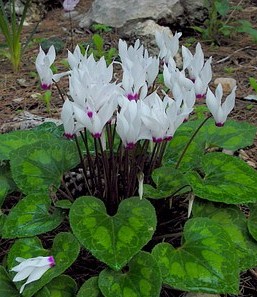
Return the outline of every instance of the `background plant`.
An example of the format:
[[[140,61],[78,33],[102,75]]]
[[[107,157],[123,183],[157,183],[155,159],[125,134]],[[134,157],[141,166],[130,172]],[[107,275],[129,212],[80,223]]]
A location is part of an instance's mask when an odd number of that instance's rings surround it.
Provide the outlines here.
[[[204,26],[193,26],[192,28],[201,34],[203,38],[211,42],[219,43],[220,36],[230,36],[236,33],[245,33],[251,36],[254,42],[256,42],[257,30],[253,28],[253,25],[249,21],[243,20],[232,21],[232,17],[235,11],[241,9],[240,5],[241,1],[235,6],[232,6],[228,0],[212,0],[208,1],[206,5],[208,9],[208,19],[204,22]]]
[[[30,0],[26,0],[21,18],[19,21],[17,17],[15,10],[15,0],[12,0],[10,4],[10,19],[7,13],[4,4],[2,0],[0,0],[0,29],[5,39],[6,42],[5,46],[9,49],[7,50],[2,48],[0,53],[10,60],[14,71],[17,72],[19,69],[23,50],[24,50],[28,42],[22,47],[21,39],[21,35],[24,22],[26,17],[27,11],[31,1]]]
[[[88,43],[83,43],[81,44],[83,48],[89,47],[88,53],[90,54],[92,53],[93,54],[95,59],[98,60],[102,57],[104,56],[106,61],[108,65],[117,57],[118,57],[118,53],[117,49],[113,47],[109,48],[105,44],[104,38],[99,34],[95,33],[92,37],[90,42]]]

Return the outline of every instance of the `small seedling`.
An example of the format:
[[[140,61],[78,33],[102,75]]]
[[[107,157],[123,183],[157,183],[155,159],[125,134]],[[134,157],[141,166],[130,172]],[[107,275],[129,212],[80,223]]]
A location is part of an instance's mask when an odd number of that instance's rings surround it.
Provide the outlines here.
[[[103,24],[93,24],[91,27],[92,31],[102,33],[107,33],[112,31],[112,28],[110,26]]]
[[[253,89],[255,92],[256,94],[257,92],[257,80],[255,78],[251,77],[249,79],[250,85]]]
[[[117,49],[112,47],[108,49],[105,48],[105,42],[102,36],[98,34],[94,34],[92,37],[91,42],[82,44],[83,47],[86,48],[89,46],[88,54],[89,52],[89,54],[93,53],[95,59],[98,60],[103,56],[104,56],[106,61],[108,65],[118,56],[118,52]]]
[[[48,91],[45,91],[43,95],[41,96],[41,100],[42,99],[46,106],[47,113],[51,113],[51,102],[52,94],[50,90],[46,90]]]
[[[228,74],[233,74],[235,70],[233,67],[224,67],[224,72]]]

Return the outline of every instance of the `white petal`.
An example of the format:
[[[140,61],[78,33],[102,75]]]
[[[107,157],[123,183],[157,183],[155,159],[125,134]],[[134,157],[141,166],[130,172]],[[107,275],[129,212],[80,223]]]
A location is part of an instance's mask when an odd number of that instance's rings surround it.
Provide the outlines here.
[[[225,101],[222,105],[222,108],[225,114],[227,115],[231,112],[235,105],[235,93],[236,87],[234,87],[231,93],[231,94],[228,95]]]
[[[30,283],[35,281],[41,278],[44,273],[50,268],[52,267],[50,265],[46,265],[48,266],[39,267],[33,271],[33,273],[29,276],[27,280],[22,286],[20,289],[20,293],[22,293],[22,290],[23,292],[25,286]]]
[[[72,72],[68,71],[65,71],[67,72],[57,73],[59,74],[54,74],[52,77],[53,81],[58,82],[63,76],[68,75]]]
[[[221,104],[221,100],[223,95],[223,89],[221,83],[219,83],[215,91],[215,96],[219,104]]]
[[[215,118],[217,116],[218,108],[219,108],[219,104],[215,96],[209,88],[208,88],[206,96],[206,103],[209,110]]]
[[[15,282],[23,280],[27,278],[32,272],[35,268],[36,267],[30,266],[28,267],[26,267],[21,270],[17,273],[13,279],[13,282]],[[16,270],[12,269],[14,270],[10,270],[13,271],[18,271]]]
[[[52,45],[49,49],[47,55],[46,55],[49,59],[50,65],[52,65],[56,57],[56,54],[54,46]]]
[[[211,80],[212,78],[212,73],[211,64],[212,58],[210,57],[205,63],[201,71],[200,76],[203,82],[206,86],[207,88],[207,86]]]

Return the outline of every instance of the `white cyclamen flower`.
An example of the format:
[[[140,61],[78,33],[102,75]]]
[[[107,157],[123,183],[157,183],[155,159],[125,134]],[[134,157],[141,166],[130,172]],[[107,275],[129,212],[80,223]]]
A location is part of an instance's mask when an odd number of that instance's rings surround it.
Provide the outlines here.
[[[130,72],[135,82],[139,79],[142,85],[146,80],[148,88],[152,85],[156,78],[158,74],[159,70],[159,60],[157,57],[153,57],[149,56],[147,49],[144,49],[143,45],[140,45],[140,41],[138,39],[133,46],[128,46],[126,42],[122,40],[119,40],[119,52],[120,58],[122,63],[121,64],[124,72],[126,71]],[[137,85],[141,84],[138,81]]]
[[[42,89],[46,90],[50,88],[53,82],[54,81],[58,82],[61,77],[70,73],[69,71],[58,74],[53,74],[53,73],[50,67],[54,62],[56,55],[55,49],[53,45],[49,48],[47,54],[42,50],[41,46],[37,57],[35,62],[37,71],[39,75],[41,81],[41,85]]]
[[[78,68],[79,65],[84,58],[84,56],[81,52],[79,45],[76,45],[76,46],[73,53],[68,50],[68,57],[67,59],[69,64],[71,68],[71,69],[76,68]]]
[[[154,92],[142,100],[142,120],[146,128],[150,130],[151,139],[156,143],[159,143],[163,141],[168,141],[172,139],[175,132],[178,127],[182,124],[185,115],[179,115],[178,113],[179,111],[177,107],[176,102],[166,95],[163,101],[156,92]],[[144,139],[150,139],[149,138]]]
[[[84,129],[84,126],[80,124],[80,123],[76,121],[74,111],[74,102],[69,101],[71,100],[66,99],[63,106],[61,113],[61,118],[63,123],[64,129],[64,136],[66,136],[66,138],[71,139],[80,131]]]
[[[222,86],[220,83],[215,90],[215,96],[209,88],[208,89],[206,96],[206,102],[207,106],[212,114],[216,123],[216,126],[221,127],[223,126],[226,120],[228,115],[232,110],[234,108],[235,102],[235,95],[236,85],[232,90],[232,92],[228,95],[223,103],[221,103],[223,92]]]
[[[37,280],[41,278],[44,273],[50,268],[54,266],[55,266],[55,261],[53,257],[53,256],[44,257],[42,256],[38,256],[38,257],[26,259],[19,257],[18,256],[15,260],[20,263],[16,266],[11,269],[11,271],[16,272],[18,272],[17,273],[13,279],[14,282],[18,282],[27,279],[25,283],[21,286],[20,290],[20,294],[22,293],[26,285]]]
[[[188,70],[190,79],[194,81],[195,80],[198,75],[199,77],[200,72],[204,65],[204,54],[200,43],[197,43],[194,56],[189,49],[183,46],[182,47],[183,67],[184,71],[186,69]]]
[[[135,145],[138,140],[143,139],[149,139],[151,135],[149,130],[143,125],[142,119],[141,106],[142,102],[140,99],[137,103],[134,99],[130,101],[123,97],[123,103],[120,110],[117,114],[117,125],[116,130],[122,141],[122,142],[126,149],[132,149]]]
[[[180,38],[182,34],[180,31],[179,33],[177,32],[173,35],[165,31],[159,32],[157,31],[155,35],[156,42],[160,50],[160,51],[159,55],[160,59],[164,59],[164,62],[167,63],[169,62],[170,58],[174,58],[174,57],[177,53],[179,49],[179,38]]]
[[[64,10],[68,12],[69,11],[75,10],[74,9],[79,2],[81,0],[64,0],[63,5]]]

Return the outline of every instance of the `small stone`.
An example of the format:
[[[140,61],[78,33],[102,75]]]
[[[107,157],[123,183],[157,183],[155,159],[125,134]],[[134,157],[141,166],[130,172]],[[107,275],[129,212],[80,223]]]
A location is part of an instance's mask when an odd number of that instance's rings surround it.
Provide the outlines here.
[[[239,152],[239,158],[243,159],[244,160],[249,160],[249,157],[247,153],[242,149],[240,149]]]
[[[20,98],[15,98],[11,101],[13,101],[17,103],[21,103],[24,99],[24,97],[18,97]]]
[[[29,87],[30,85],[29,81],[28,83],[26,79],[20,78],[22,79],[17,79],[17,83],[22,87]]]
[[[29,96],[33,99],[38,99],[43,96],[39,93],[34,93]]]
[[[234,151],[232,150],[224,149],[221,151],[225,154],[233,156],[234,155]]]
[[[232,90],[236,85],[236,80],[232,78],[228,78],[220,77],[221,78],[216,78],[214,82],[214,86],[215,84],[216,86],[220,83],[221,83],[224,93],[228,93],[232,91]]]
[[[257,166],[255,162],[249,160],[249,161],[246,162],[248,165],[255,169],[256,169]]]

